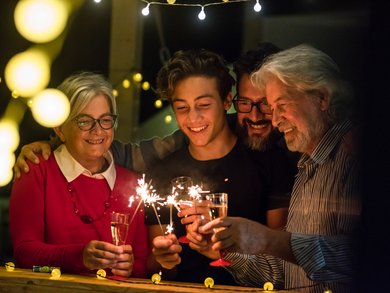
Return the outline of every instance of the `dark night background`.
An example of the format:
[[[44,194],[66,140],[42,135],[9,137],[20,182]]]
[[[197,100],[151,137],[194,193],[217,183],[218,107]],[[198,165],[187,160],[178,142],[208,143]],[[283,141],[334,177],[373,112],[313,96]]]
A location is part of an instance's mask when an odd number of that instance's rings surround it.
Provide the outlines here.
[[[361,35],[367,42],[366,53],[356,60],[359,73],[355,84],[359,100],[361,120],[363,126],[362,137],[363,154],[362,159],[362,189],[364,196],[364,211],[362,224],[360,248],[359,277],[357,281],[357,293],[369,290],[375,292],[384,292],[388,290],[389,257],[388,250],[389,237],[388,216],[387,199],[390,195],[390,148],[388,136],[388,116],[389,51],[386,45],[389,41],[388,22],[380,16],[382,11],[390,11],[388,2],[384,4],[378,1],[360,0],[320,0],[316,1],[304,0],[262,0],[263,9],[261,13],[265,15],[278,15],[347,8],[351,5],[370,3],[372,11],[371,25],[369,35]],[[241,53],[243,5],[253,5],[255,1],[248,3],[238,3],[207,8],[207,18],[203,23],[197,20],[198,8],[159,6],[163,27],[164,42],[171,55],[175,50],[197,47],[201,47],[216,51],[224,56],[227,61],[234,61]],[[67,76],[76,70],[92,70],[108,75],[108,67],[111,1],[103,0],[100,5],[88,0],[74,17],[69,33],[65,41],[62,52],[53,64],[50,86],[55,87]],[[22,38],[16,31],[13,20],[13,12],[17,0],[1,0],[0,5],[0,76],[2,80],[0,84],[0,118],[11,96],[4,82],[4,68],[9,59],[15,54],[28,48],[31,44]],[[162,63],[159,52],[162,46],[156,28],[156,20],[151,13],[144,21],[144,32],[142,66],[141,71],[146,79],[154,85],[155,76]],[[48,138],[50,131],[34,122],[28,110],[20,127],[21,145],[37,140]],[[141,101],[140,124],[157,111],[153,106],[154,96],[152,90],[142,94]],[[0,266],[11,254],[8,239],[3,239],[6,226],[1,226],[0,231],[1,240],[0,249]],[[9,196],[11,185],[0,187],[0,198]],[[206,3],[211,1],[188,1],[188,3]]]

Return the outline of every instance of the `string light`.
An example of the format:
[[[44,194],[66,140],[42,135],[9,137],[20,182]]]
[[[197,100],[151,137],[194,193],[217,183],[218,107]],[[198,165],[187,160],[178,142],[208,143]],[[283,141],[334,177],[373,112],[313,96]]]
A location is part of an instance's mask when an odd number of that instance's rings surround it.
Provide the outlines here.
[[[149,15],[150,11],[149,10],[150,3],[148,3],[146,7],[142,9],[141,13],[145,16]]]
[[[260,4],[259,5],[259,0],[256,0],[256,5],[255,3],[253,10],[254,8],[255,12],[260,12],[260,11],[262,8]]]
[[[199,20],[204,20],[206,17],[205,10],[204,12],[205,7],[226,4],[230,4],[240,2],[245,2],[254,1],[252,0],[223,0],[219,2],[215,2],[204,4],[200,4],[192,3],[194,4],[182,3],[176,3],[176,0],[166,0],[166,2],[152,2],[145,0],[140,0],[148,5],[144,8],[143,8],[141,12],[145,16],[149,15],[149,6],[152,5],[178,6],[189,7],[200,7],[201,9],[200,13],[198,15]],[[259,4],[259,0],[256,0],[256,4],[254,6],[254,10],[258,13],[261,9],[261,5]]]
[[[202,11],[198,14],[198,18],[201,20],[204,20],[206,17],[206,15],[204,11],[204,7],[202,5],[201,10]]]

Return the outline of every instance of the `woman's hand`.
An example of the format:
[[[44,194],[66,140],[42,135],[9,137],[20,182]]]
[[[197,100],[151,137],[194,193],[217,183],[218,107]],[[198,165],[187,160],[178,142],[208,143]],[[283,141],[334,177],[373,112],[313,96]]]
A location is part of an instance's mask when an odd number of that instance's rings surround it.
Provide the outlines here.
[[[132,272],[134,259],[131,246],[129,245],[117,246],[113,244],[107,242],[92,240],[85,247],[83,251],[83,262],[86,267],[91,270],[105,268],[111,268],[113,273],[113,274],[126,277],[130,276]]]

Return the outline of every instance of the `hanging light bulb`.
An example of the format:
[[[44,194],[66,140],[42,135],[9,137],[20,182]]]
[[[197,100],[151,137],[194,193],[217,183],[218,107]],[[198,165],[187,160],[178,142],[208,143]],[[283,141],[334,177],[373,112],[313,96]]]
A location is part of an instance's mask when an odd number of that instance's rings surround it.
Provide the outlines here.
[[[123,89],[124,88],[126,89],[129,88],[131,84],[129,80],[128,79],[124,79],[122,82]]]
[[[198,14],[198,18],[201,20],[204,20],[206,17],[206,15],[204,11],[204,7],[202,5],[201,10],[202,11]]]
[[[256,0],[256,4],[255,4],[253,9],[257,12],[259,12],[262,8],[260,4],[259,5],[259,0]]]
[[[141,82],[143,78],[142,74],[137,72],[133,74],[133,81],[137,82]]]
[[[149,10],[150,3],[148,3],[146,7],[142,9],[141,13],[145,16],[149,15],[150,11]]]
[[[144,91],[146,91],[150,89],[150,83],[148,81],[144,81],[146,82],[143,82],[141,86]]]
[[[175,0],[167,0],[167,3],[169,4],[173,4],[177,1]]]

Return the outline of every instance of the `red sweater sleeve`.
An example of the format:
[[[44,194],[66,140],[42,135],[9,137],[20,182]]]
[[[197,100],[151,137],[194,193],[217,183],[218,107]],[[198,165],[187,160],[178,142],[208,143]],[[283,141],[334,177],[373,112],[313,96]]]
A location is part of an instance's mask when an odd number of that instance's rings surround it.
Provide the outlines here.
[[[41,158],[41,162],[39,165],[29,164],[30,171],[17,180],[13,184],[9,209],[10,225],[10,229],[14,250],[14,255],[17,265],[21,267],[30,268],[34,265],[41,265],[60,266],[64,271],[77,272],[85,271],[86,269],[83,264],[83,259],[82,255],[84,244],[75,244],[59,245],[49,244],[45,242],[45,220],[45,207],[45,195],[46,180],[48,171],[46,162]]]

